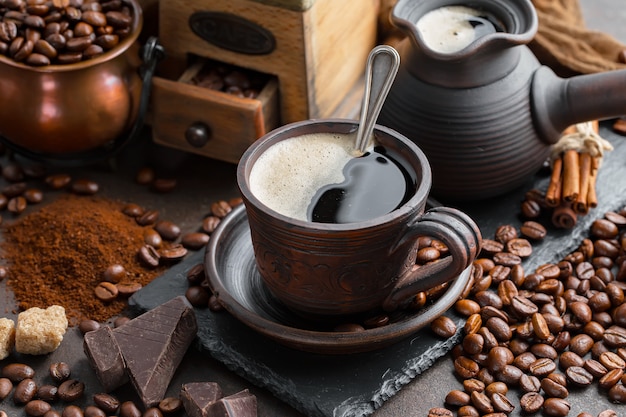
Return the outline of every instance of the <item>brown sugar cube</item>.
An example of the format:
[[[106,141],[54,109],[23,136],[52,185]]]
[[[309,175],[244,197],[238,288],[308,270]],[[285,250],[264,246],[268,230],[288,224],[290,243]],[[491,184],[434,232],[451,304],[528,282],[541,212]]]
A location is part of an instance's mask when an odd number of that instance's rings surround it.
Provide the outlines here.
[[[50,353],[57,349],[62,341],[68,326],[68,321],[66,316],[64,307],[57,305],[53,305],[45,309],[33,307],[21,312],[18,316],[15,335],[15,350],[19,353],[35,355],[41,355]]]
[[[15,324],[13,320],[6,318],[0,318],[0,360],[7,358],[11,353],[14,347],[15,341]]]

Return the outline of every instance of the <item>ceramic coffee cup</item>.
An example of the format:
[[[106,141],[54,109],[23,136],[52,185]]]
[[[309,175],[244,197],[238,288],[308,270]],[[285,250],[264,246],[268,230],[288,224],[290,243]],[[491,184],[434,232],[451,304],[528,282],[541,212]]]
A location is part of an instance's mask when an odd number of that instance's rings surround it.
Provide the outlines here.
[[[258,175],[253,169],[261,156],[274,146],[289,139],[311,134],[354,135],[357,129],[357,122],[343,119],[310,120],[288,124],[270,132],[251,145],[240,159],[237,171],[238,184],[246,209],[257,266],[265,285],[276,298],[296,313],[306,316],[319,318],[357,314],[382,308],[391,311],[404,305],[417,293],[454,279],[473,262],[479,251],[481,242],[480,230],[471,218],[457,209],[442,207],[433,208],[424,212],[432,181],[429,163],[423,152],[410,140],[393,130],[377,125],[374,131],[374,142],[382,147],[382,152],[401,167],[408,185],[405,201],[389,212],[346,223],[323,223],[285,214],[266,200],[262,201],[252,190],[251,174]],[[443,242],[449,248],[449,255],[434,263],[415,268],[416,244],[418,236],[430,236]],[[327,169],[315,160],[305,177],[316,176],[311,171]],[[280,166],[273,165],[270,172],[282,172],[278,177],[289,178],[289,173],[283,173]],[[375,195],[385,195],[387,186],[376,185]],[[295,199],[300,197],[296,191],[288,198]],[[303,157],[317,158],[317,155],[308,154]]]

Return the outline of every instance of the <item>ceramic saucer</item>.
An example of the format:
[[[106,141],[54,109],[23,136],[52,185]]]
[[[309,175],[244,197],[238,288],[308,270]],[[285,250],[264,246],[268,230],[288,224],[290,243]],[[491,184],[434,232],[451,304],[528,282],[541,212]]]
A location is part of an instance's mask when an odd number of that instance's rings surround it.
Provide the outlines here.
[[[308,321],[291,311],[274,298],[264,284],[256,266],[245,207],[240,205],[221,221],[218,227],[213,233],[205,254],[205,265],[210,286],[220,302],[234,317],[254,330],[284,345],[303,351],[328,354],[339,354],[371,351],[388,346],[416,332],[447,311],[459,298],[469,278],[469,267],[454,279],[443,294],[430,305],[418,311],[407,312],[386,325],[357,332],[338,332],[327,329],[321,324]]]

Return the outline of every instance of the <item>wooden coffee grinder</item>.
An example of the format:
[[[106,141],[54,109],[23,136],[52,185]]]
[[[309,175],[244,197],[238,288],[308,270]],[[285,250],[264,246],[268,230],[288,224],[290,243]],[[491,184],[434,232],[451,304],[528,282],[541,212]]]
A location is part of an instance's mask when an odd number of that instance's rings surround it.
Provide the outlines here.
[[[379,0],[188,0],[184,1],[159,1],[159,40],[165,49],[167,57],[159,74],[154,80],[153,101],[153,138],[158,143],[236,163],[249,144],[268,131],[282,124],[313,118],[351,117],[358,113],[364,68],[368,53],[376,44]],[[249,99],[229,96],[224,93],[192,85],[189,81],[200,69],[198,59],[217,61],[269,75],[271,79],[257,98]]]

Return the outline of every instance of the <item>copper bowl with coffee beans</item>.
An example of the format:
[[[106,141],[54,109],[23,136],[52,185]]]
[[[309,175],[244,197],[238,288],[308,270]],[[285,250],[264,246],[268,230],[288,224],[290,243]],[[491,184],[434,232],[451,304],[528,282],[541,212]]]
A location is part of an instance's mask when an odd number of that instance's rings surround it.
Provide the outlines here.
[[[134,123],[138,112],[142,83],[138,70],[141,63],[137,39],[142,29],[142,10],[136,0],[0,0],[0,121],[0,134],[4,141],[31,152],[46,154],[63,154],[80,152],[103,146],[126,134]]]

